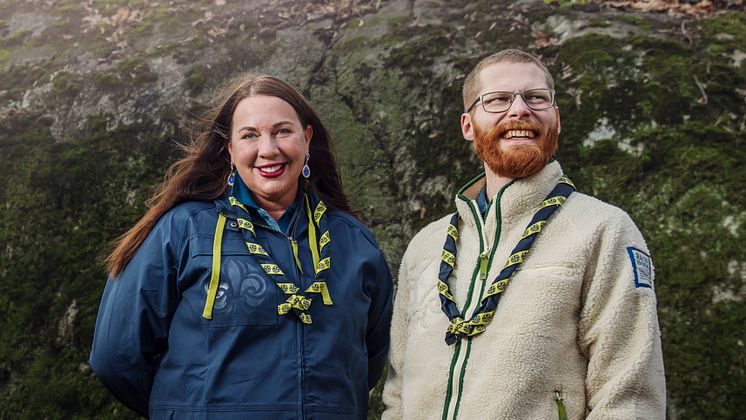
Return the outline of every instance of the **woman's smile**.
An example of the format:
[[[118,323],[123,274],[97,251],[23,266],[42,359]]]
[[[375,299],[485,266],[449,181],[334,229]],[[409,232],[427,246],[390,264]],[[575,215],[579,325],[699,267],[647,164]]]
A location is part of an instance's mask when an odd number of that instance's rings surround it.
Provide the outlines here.
[[[268,178],[275,178],[281,176],[285,171],[286,167],[286,163],[280,163],[276,164],[270,164],[262,166],[258,166],[257,168],[261,176]]]

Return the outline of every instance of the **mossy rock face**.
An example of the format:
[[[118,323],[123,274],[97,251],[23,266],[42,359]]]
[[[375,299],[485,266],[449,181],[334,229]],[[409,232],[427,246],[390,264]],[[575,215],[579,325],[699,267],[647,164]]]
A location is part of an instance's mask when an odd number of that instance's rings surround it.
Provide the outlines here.
[[[38,2],[0,2],[0,306],[5,323],[0,336],[0,417],[125,418],[133,415],[108,395],[86,365],[104,274],[100,261],[109,243],[142,215],[146,199],[170,162],[180,154],[174,144],[185,140],[183,120],[206,106],[212,92],[226,77],[240,72],[271,73],[290,81],[309,97],[332,133],[347,192],[375,232],[394,272],[409,240],[424,225],[454,210],[453,192],[482,170],[469,144],[461,138],[462,80],[480,59],[502,48],[518,47],[542,56],[554,75],[563,128],[557,158],[580,190],[627,210],[645,235],[654,260],[671,418],[737,418],[746,408],[739,391],[746,389],[744,347],[746,256],[741,243],[746,234],[745,140],[746,121],[746,14],[734,11],[693,19],[588,7],[552,7],[541,1],[411,1],[229,2],[176,0],[172,2],[59,2],[41,9]],[[380,386],[371,403],[371,419],[381,411]]]

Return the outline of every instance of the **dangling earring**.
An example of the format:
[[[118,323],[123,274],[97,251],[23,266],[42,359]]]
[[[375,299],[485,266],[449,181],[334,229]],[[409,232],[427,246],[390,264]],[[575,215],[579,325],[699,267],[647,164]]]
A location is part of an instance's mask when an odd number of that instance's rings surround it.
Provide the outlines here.
[[[227,185],[231,187],[234,185],[235,179],[235,172],[233,163],[231,160],[230,165],[230,172],[229,177],[227,183]]]
[[[310,159],[310,153],[305,156],[304,165],[302,169],[302,173],[303,177],[307,179],[310,177],[311,173],[310,166],[309,168],[308,162]]]

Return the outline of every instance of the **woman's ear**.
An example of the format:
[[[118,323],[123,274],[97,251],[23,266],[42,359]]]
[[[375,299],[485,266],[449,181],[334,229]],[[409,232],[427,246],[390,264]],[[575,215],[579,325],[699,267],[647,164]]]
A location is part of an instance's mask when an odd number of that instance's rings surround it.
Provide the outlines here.
[[[305,130],[305,139],[306,145],[309,145],[311,140],[313,136],[313,127],[309,124],[308,124]]]

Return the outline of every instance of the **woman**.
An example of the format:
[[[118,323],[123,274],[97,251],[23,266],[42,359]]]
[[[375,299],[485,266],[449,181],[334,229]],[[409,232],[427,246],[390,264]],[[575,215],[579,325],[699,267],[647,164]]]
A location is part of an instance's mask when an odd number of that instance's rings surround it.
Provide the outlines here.
[[[90,366],[117,398],[136,412],[155,418],[345,419],[366,417],[368,393],[382,374],[388,348],[392,285],[388,267],[370,232],[353,216],[344,193],[326,129],[308,103],[291,86],[273,76],[242,76],[224,88],[203,132],[195,140],[187,156],[172,166],[145,216],[121,238],[107,261],[110,274],[99,309]]]

